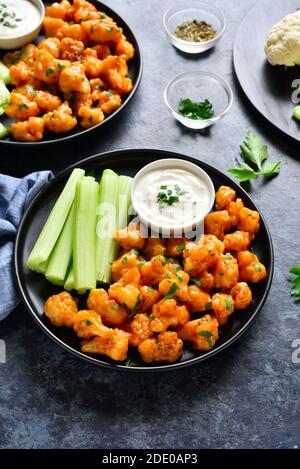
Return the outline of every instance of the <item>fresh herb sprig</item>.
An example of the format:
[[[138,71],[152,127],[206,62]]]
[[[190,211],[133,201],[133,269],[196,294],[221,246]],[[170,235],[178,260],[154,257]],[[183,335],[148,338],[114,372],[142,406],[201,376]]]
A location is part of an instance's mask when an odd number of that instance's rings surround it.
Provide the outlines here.
[[[174,186],[168,185],[161,185],[160,188],[160,192],[158,192],[157,197],[157,201],[161,204],[165,204],[170,206],[174,204],[179,202],[179,197],[187,193],[182,189],[181,189],[179,185],[175,184]]]
[[[295,265],[290,268],[289,273],[293,275],[293,276],[291,279],[291,295],[294,299],[299,300],[300,300],[300,265]]]
[[[242,182],[248,181],[262,175],[269,178],[278,174],[280,170],[281,159],[280,161],[273,163],[270,162],[263,164],[268,157],[268,149],[267,145],[263,144],[258,136],[253,132],[249,131],[240,147],[241,152],[245,160],[251,164],[250,165],[242,161],[238,167],[228,169],[227,171]]]
[[[214,116],[214,111],[211,102],[207,99],[201,102],[194,102],[190,99],[186,98],[187,99],[180,99],[178,107],[178,112],[185,117],[196,120],[201,119],[208,119]]]

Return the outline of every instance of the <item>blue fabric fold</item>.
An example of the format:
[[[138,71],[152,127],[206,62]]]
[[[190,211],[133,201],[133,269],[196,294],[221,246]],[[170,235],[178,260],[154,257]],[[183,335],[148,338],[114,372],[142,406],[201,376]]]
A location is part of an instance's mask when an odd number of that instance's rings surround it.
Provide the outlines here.
[[[13,249],[16,233],[23,214],[32,199],[43,186],[48,183],[53,176],[52,172],[48,171],[43,171],[30,174],[21,179],[1,174],[0,175],[0,282],[1,288],[0,315],[0,321],[4,319],[18,304],[20,299],[15,285],[13,267]]]

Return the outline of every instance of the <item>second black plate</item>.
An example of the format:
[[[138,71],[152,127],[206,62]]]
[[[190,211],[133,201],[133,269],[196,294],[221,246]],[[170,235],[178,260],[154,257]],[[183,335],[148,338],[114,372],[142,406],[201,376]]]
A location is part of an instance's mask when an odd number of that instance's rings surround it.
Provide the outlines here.
[[[252,209],[259,210],[244,190],[227,176],[218,170],[207,164],[190,157],[175,153],[158,150],[134,150],[114,151],[94,156],[81,161],[65,170],[53,179],[34,199],[25,213],[19,228],[15,245],[14,261],[17,283],[23,300],[31,315],[41,328],[46,333],[63,348],[79,357],[97,365],[130,371],[156,371],[171,370],[203,361],[222,351],[242,335],[252,323],[255,317],[261,309],[266,299],[271,285],[273,272],[273,249],[270,234],[263,217],[261,217],[261,228],[255,239],[253,247],[255,252],[265,265],[268,271],[268,278],[261,283],[253,286],[253,301],[250,307],[246,310],[236,312],[230,319],[227,325],[221,328],[220,338],[215,348],[209,352],[201,353],[185,346],[183,355],[179,361],[173,364],[165,364],[146,365],[135,350],[130,350],[129,355],[131,362],[129,367],[121,363],[116,363],[105,357],[91,357],[80,352],[80,341],[71,330],[53,327],[43,313],[44,301],[51,295],[62,291],[48,282],[43,276],[29,270],[26,265],[27,258],[56,200],[74,167],[83,168],[88,173],[100,179],[103,170],[107,168],[114,170],[119,174],[125,174],[133,177],[143,166],[158,159],[167,158],[179,158],[190,161],[204,169],[211,178],[216,188],[222,185],[228,185],[236,190],[238,197],[242,198],[246,206]]]
[[[299,79],[299,67],[291,67],[271,66],[267,61],[264,49],[267,35],[272,26],[288,14],[295,12],[299,7],[298,0],[263,0],[257,2],[245,17],[240,26],[235,40],[234,51],[234,65],[236,74],[243,91],[254,106],[267,120],[287,135],[300,142],[300,124],[291,117],[293,108],[292,93],[296,89],[292,87],[293,80]]]

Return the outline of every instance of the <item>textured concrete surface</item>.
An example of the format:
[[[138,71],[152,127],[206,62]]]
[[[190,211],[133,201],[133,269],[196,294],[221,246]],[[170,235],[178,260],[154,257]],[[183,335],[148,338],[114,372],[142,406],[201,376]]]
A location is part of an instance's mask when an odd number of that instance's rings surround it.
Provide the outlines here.
[[[32,151],[1,151],[0,171],[21,176],[33,170],[48,168],[57,171],[83,157],[105,150],[132,147],[155,147],[183,152],[199,158],[224,170],[232,165],[238,155],[238,146],[248,128],[255,130],[269,145],[271,160],[283,159],[281,175],[269,182],[253,182],[251,194],[265,216],[272,232],[276,257],[276,268],[272,290],[265,306],[254,325],[241,340],[223,354],[200,366],[165,375],[126,375],[99,369],[75,359],[53,343],[38,329],[22,305],[0,325],[0,338],[7,342],[7,363],[0,365],[0,447],[5,448],[17,447],[24,448],[156,448],[242,448],[292,448],[299,445],[299,384],[300,364],[292,363],[292,341],[300,337],[300,305],[296,305],[289,296],[288,269],[293,262],[300,263],[299,244],[300,221],[299,212],[299,147],[269,126],[252,108],[240,91],[232,72],[232,46],[237,27],[254,1],[213,0],[224,9],[228,20],[228,28],[216,50],[197,58],[184,57],[167,43],[162,26],[162,14],[167,2],[156,0],[110,0],[110,5],[126,18],[138,36],[144,53],[145,67],[141,86],[135,98],[114,125],[86,140],[55,149]],[[186,131],[172,120],[163,103],[163,88],[174,74],[190,69],[205,69],[221,74],[233,87],[235,99],[230,115],[204,135]]]

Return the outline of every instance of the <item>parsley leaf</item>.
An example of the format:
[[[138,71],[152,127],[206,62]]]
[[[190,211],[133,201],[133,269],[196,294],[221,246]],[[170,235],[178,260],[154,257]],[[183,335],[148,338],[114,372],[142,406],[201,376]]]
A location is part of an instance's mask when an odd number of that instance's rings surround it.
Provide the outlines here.
[[[179,288],[179,286],[174,282],[172,282],[172,284],[168,292],[163,298],[163,300],[166,300],[172,298],[176,292]]]
[[[293,276],[291,279],[291,295],[294,299],[299,300],[300,300],[300,265],[295,265],[290,268],[289,273],[293,275]]]
[[[279,173],[280,169],[281,160],[274,163],[266,163],[263,167],[263,164],[268,157],[268,149],[267,145],[262,143],[259,137],[253,132],[249,131],[240,147],[241,152],[245,160],[253,165],[251,166],[245,162],[241,162],[238,167],[228,169],[227,171],[242,182],[257,178],[260,174],[266,177],[273,177]]]
[[[253,132],[249,131],[240,147],[242,153],[245,159],[253,163],[262,171],[262,163],[267,159],[268,155],[268,149],[267,145],[263,144],[258,136]]]
[[[141,297],[140,294],[137,300],[133,309],[131,310],[130,315],[130,319],[134,317],[137,312],[138,309],[141,304]]]

